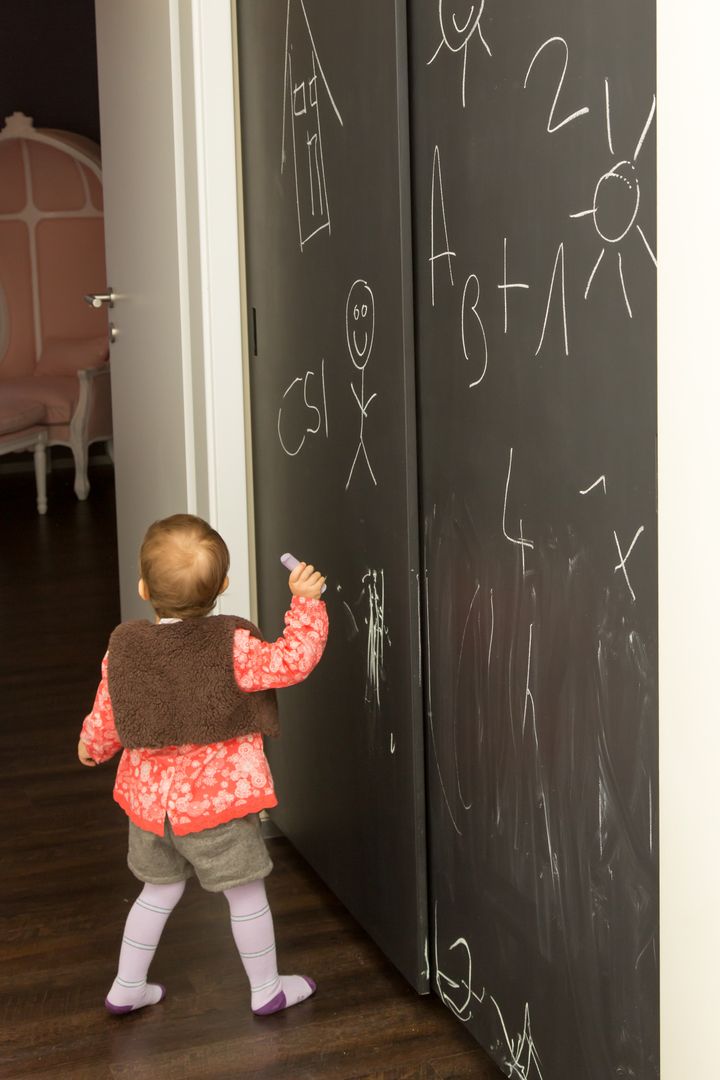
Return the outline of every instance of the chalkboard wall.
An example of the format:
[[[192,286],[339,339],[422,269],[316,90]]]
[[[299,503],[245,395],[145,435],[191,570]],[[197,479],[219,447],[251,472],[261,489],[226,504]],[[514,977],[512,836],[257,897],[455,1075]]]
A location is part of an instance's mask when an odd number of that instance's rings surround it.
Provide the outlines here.
[[[287,593],[277,558],[285,548],[318,561],[330,574],[331,637],[326,659],[308,683],[284,695],[285,733],[271,756],[281,797],[277,821],[417,988],[430,984],[446,1006],[517,1080],[650,1080],[658,1076],[656,313],[654,6],[647,0],[455,0],[272,0],[238,0],[255,493],[261,619],[272,634]]]
[[[656,374],[654,7],[648,0],[557,0],[540,5],[521,0],[409,4],[417,345],[424,533],[431,912],[437,993],[512,1077],[584,1080],[658,1076]]]
[[[238,13],[249,305],[253,326],[250,371],[260,622],[266,634],[276,636],[288,601],[287,574],[277,560],[287,550],[320,566],[328,576],[327,602],[331,628],[325,658],[307,682],[281,693],[282,738],[267,746],[280,800],[274,819],[416,988],[428,990],[422,689],[420,675],[419,578],[410,204],[405,4],[379,0],[359,4],[329,0],[239,0]]]

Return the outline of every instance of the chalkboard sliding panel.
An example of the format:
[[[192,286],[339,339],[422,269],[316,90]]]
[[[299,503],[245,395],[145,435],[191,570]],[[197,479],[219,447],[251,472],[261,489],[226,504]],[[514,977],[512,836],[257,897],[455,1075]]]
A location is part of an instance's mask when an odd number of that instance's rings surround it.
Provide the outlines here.
[[[657,791],[656,314],[654,5],[648,0],[552,0],[548,1],[409,3],[416,318],[427,644],[429,852],[434,990],[505,1070],[521,1080],[658,1076]]]
[[[419,641],[417,492],[405,4],[374,0],[358,4],[349,0],[238,0],[239,71],[249,310],[255,314],[250,374],[260,624],[268,636],[277,633],[289,593],[278,555],[288,550],[319,565],[328,576],[327,602],[331,626],[326,656],[308,681],[281,694],[282,737],[268,749],[280,800],[275,821],[417,989],[427,991],[427,917],[422,696]]]

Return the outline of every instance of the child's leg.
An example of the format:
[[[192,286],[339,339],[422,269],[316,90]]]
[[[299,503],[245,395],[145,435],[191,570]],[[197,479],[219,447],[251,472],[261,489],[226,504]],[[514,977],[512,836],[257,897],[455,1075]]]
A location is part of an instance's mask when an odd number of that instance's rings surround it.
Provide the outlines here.
[[[165,992],[163,987],[158,984],[147,983],[147,974],[167,919],[183,894],[186,881],[162,885],[147,884],[131,909],[126,922],[119,959],[118,973],[105,1001],[108,1011],[115,1013],[126,1013],[161,1001]]]
[[[242,962],[251,985],[251,1008],[256,1014],[263,1015],[279,1011],[303,1001],[315,992],[316,985],[309,977],[278,975],[272,915],[267,901],[264,881],[260,879],[244,885],[236,886],[224,892],[230,907],[232,931]]]

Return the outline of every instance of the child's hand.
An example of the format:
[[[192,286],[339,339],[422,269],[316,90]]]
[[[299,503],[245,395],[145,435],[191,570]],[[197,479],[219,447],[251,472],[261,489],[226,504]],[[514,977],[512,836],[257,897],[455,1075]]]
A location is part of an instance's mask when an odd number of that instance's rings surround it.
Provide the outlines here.
[[[289,588],[294,596],[303,597],[307,599],[319,599],[326,579],[310,565],[301,561],[289,576]]]
[[[81,739],[78,744],[78,758],[83,765],[92,767],[97,765],[96,761],[90,757],[88,749]]]

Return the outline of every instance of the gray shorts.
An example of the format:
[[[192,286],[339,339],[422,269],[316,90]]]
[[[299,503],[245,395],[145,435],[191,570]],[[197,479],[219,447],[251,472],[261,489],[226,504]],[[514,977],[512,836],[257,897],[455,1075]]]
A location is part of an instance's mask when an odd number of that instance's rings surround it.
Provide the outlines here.
[[[152,884],[169,884],[185,880],[195,873],[201,886],[209,892],[219,892],[267,876],[273,868],[261,831],[259,814],[250,814],[215,827],[181,836],[175,835],[166,816],[165,823],[165,835],[160,836],[140,828],[130,821],[128,863],[131,872],[141,881]]]

